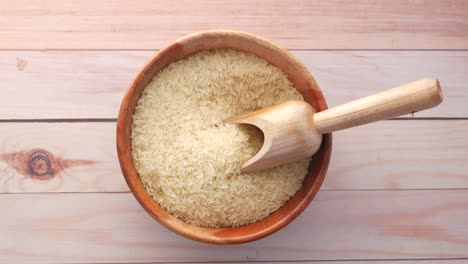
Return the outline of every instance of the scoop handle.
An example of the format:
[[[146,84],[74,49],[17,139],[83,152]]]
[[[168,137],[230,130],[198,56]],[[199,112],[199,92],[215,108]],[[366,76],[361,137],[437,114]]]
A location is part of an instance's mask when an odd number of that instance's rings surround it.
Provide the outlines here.
[[[315,128],[318,133],[323,134],[369,123],[377,121],[391,118],[435,107],[443,101],[443,95],[438,80],[434,79],[426,78],[381,92],[374,95],[368,96],[336,107],[320,112],[314,114],[313,119]]]

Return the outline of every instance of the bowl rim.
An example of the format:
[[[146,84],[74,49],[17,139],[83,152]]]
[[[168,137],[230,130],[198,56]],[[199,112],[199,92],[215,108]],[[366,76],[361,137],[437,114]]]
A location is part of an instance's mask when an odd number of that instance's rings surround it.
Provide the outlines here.
[[[152,198],[146,190],[136,170],[132,154],[131,139],[131,127],[134,110],[132,106],[141,97],[142,84],[147,83],[155,76],[160,69],[154,70],[155,65],[162,64],[161,69],[170,63],[163,64],[168,60],[168,56],[183,49],[189,53],[174,60],[175,61],[194,53],[186,50],[201,48],[197,45],[208,40],[216,42],[225,38],[260,47],[269,51],[278,53],[278,57],[299,68],[301,77],[304,87],[313,94],[304,100],[315,103],[314,108],[320,111],[327,109],[326,101],[318,85],[306,67],[288,51],[265,39],[245,32],[229,30],[209,30],[192,33],[179,39],[162,49],[150,58],[138,72],[125,93],[120,108],[117,121],[116,138],[117,153],[122,173],[129,188],[140,205],[156,220],[161,224],[174,232],[193,240],[214,244],[237,244],[249,242],[263,238],[276,232],[290,223],[301,214],[313,199],[319,190],[327,172],[331,156],[332,142],[332,133],[323,135],[322,145],[316,155],[320,155],[319,159],[312,159],[308,174],[299,190],[279,209],[268,216],[254,223],[239,227],[215,228],[202,227],[186,223],[168,213],[156,202]],[[249,49],[248,45],[237,50],[247,51],[242,49]],[[264,57],[258,56],[276,65]],[[309,188],[305,189],[306,181]],[[298,193],[302,196],[298,199]],[[314,173],[315,179],[311,178]],[[292,204],[293,199],[297,200]],[[139,90],[139,95],[135,97]]]

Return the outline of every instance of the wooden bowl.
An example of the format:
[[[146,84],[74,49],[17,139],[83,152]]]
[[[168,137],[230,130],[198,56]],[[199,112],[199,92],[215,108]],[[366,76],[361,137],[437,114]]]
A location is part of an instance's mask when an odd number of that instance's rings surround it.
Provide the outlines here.
[[[117,145],[118,155],[122,172],[130,189],[138,201],[149,214],[163,225],[175,232],[188,238],[204,242],[216,244],[232,244],[243,243],[256,240],[272,234],[285,226],[295,219],[308,205],[319,190],[327,171],[331,154],[332,139],[331,134],[324,135],[321,147],[312,159],[308,173],[301,187],[294,196],[279,209],[267,217],[255,223],[235,228],[206,228],[193,225],[181,221],[164,210],[147,192],[137,172],[132,155],[131,134],[131,125],[135,107],[144,89],[151,80],[162,68],[175,61],[197,52],[217,48],[229,48],[255,54],[283,71],[308,103],[312,105],[317,112],[327,109],[327,104],[318,85],[303,64],[287,51],[264,39],[246,33],[222,30],[200,32],[183,37],[159,52],[141,69],[129,87],[122,101],[117,124]]]

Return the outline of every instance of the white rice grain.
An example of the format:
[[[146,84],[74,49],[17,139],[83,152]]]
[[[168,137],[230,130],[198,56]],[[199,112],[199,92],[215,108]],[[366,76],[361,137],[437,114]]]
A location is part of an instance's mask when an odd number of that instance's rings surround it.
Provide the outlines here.
[[[306,174],[309,161],[305,160],[271,169],[248,174],[240,174],[240,168],[243,163],[257,153],[263,143],[261,132],[251,126],[243,125],[218,125],[221,120],[253,111],[289,100],[302,100],[302,96],[297,92],[284,73],[264,60],[248,53],[225,49],[200,52],[170,64],[158,73],[144,91],[137,105],[132,124],[132,139],[133,155],[137,170],[147,190],[158,203],[171,214],[191,224],[210,227],[220,227],[239,226],[255,222],[269,215],[283,205],[299,188]]]

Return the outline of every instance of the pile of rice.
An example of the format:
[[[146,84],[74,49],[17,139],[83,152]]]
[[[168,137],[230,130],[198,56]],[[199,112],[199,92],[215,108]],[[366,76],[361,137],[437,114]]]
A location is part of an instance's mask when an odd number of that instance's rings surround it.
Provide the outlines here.
[[[264,60],[252,54],[226,49],[219,49],[197,53],[167,66],[157,74],[146,88],[138,103],[133,117],[132,134],[133,155],[137,170],[148,192],[165,210],[182,220],[195,225],[210,227],[222,227],[239,226],[255,222],[269,215],[280,207],[299,189],[307,171],[309,161],[305,160],[258,172],[246,174],[240,172],[240,166],[258,152],[263,142],[263,135],[258,129],[248,125],[218,124],[223,120],[289,100],[303,100],[284,73]]]

